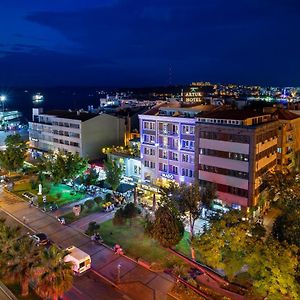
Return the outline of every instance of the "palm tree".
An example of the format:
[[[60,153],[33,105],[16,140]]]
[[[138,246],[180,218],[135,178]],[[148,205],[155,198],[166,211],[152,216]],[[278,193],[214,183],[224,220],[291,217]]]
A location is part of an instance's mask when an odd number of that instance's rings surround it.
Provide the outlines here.
[[[57,246],[53,245],[48,249],[43,249],[40,254],[40,265],[37,277],[36,286],[36,293],[44,299],[52,298],[50,299],[56,300],[71,288],[73,281],[73,266],[71,262],[65,262],[64,259],[68,252],[60,250]]]
[[[6,264],[7,266],[7,261],[12,258],[13,254],[14,245],[19,236],[20,232],[20,228],[18,227],[8,227],[5,223],[5,219],[0,219],[0,270],[1,272],[5,272]]]
[[[19,282],[20,286],[21,286],[22,296],[27,296],[29,292],[29,283],[31,278],[34,278],[37,269],[36,268],[38,264],[39,260],[39,253],[38,249],[32,240],[26,237],[25,238],[21,238],[16,241],[13,246],[10,250],[10,257],[7,262],[6,274],[6,278],[13,282]]]

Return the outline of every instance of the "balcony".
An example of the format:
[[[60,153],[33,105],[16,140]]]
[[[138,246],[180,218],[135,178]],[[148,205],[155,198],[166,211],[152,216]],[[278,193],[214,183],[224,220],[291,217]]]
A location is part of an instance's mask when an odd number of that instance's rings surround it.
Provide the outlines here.
[[[161,135],[174,136],[178,136],[179,133],[177,132],[171,131],[159,130],[159,134]]]

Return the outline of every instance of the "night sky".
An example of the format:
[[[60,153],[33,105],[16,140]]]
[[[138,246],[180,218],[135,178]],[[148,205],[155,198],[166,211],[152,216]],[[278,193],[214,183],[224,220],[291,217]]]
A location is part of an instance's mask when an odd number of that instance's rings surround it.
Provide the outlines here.
[[[0,86],[52,86],[61,85],[93,86],[146,86],[176,84],[182,84],[200,80],[216,82],[250,84],[300,86],[300,0],[294,0],[159,0],[69,0],[54,0],[50,1],[30,0],[23,1],[11,0],[1,0],[0,12]]]

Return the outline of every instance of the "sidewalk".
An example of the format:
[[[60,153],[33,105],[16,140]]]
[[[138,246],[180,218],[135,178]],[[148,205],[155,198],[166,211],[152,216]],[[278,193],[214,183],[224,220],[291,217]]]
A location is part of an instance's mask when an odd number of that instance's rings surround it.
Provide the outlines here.
[[[159,273],[153,272],[139,265],[133,260],[125,256],[117,256],[112,249],[104,245],[99,245],[91,242],[90,238],[73,227],[62,225],[52,216],[42,212],[34,207],[29,207],[27,203],[14,195],[4,192],[0,192],[0,207],[7,213],[16,219],[21,223],[37,232],[43,232],[47,234],[49,238],[62,248],[65,248],[73,245],[90,254],[92,261],[92,272],[102,278],[104,278],[109,282],[117,287],[133,299],[140,300],[161,300],[170,299],[168,293],[172,288],[174,284],[174,280],[169,276],[163,273]],[[117,271],[120,264],[120,283],[117,285]],[[26,225],[22,221],[25,216]]]

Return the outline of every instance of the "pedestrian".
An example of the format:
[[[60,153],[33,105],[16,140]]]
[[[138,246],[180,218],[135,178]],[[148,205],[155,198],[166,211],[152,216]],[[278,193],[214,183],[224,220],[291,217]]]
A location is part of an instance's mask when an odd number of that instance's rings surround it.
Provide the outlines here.
[[[26,217],[24,215],[22,219],[24,224],[25,222],[26,224]]]

